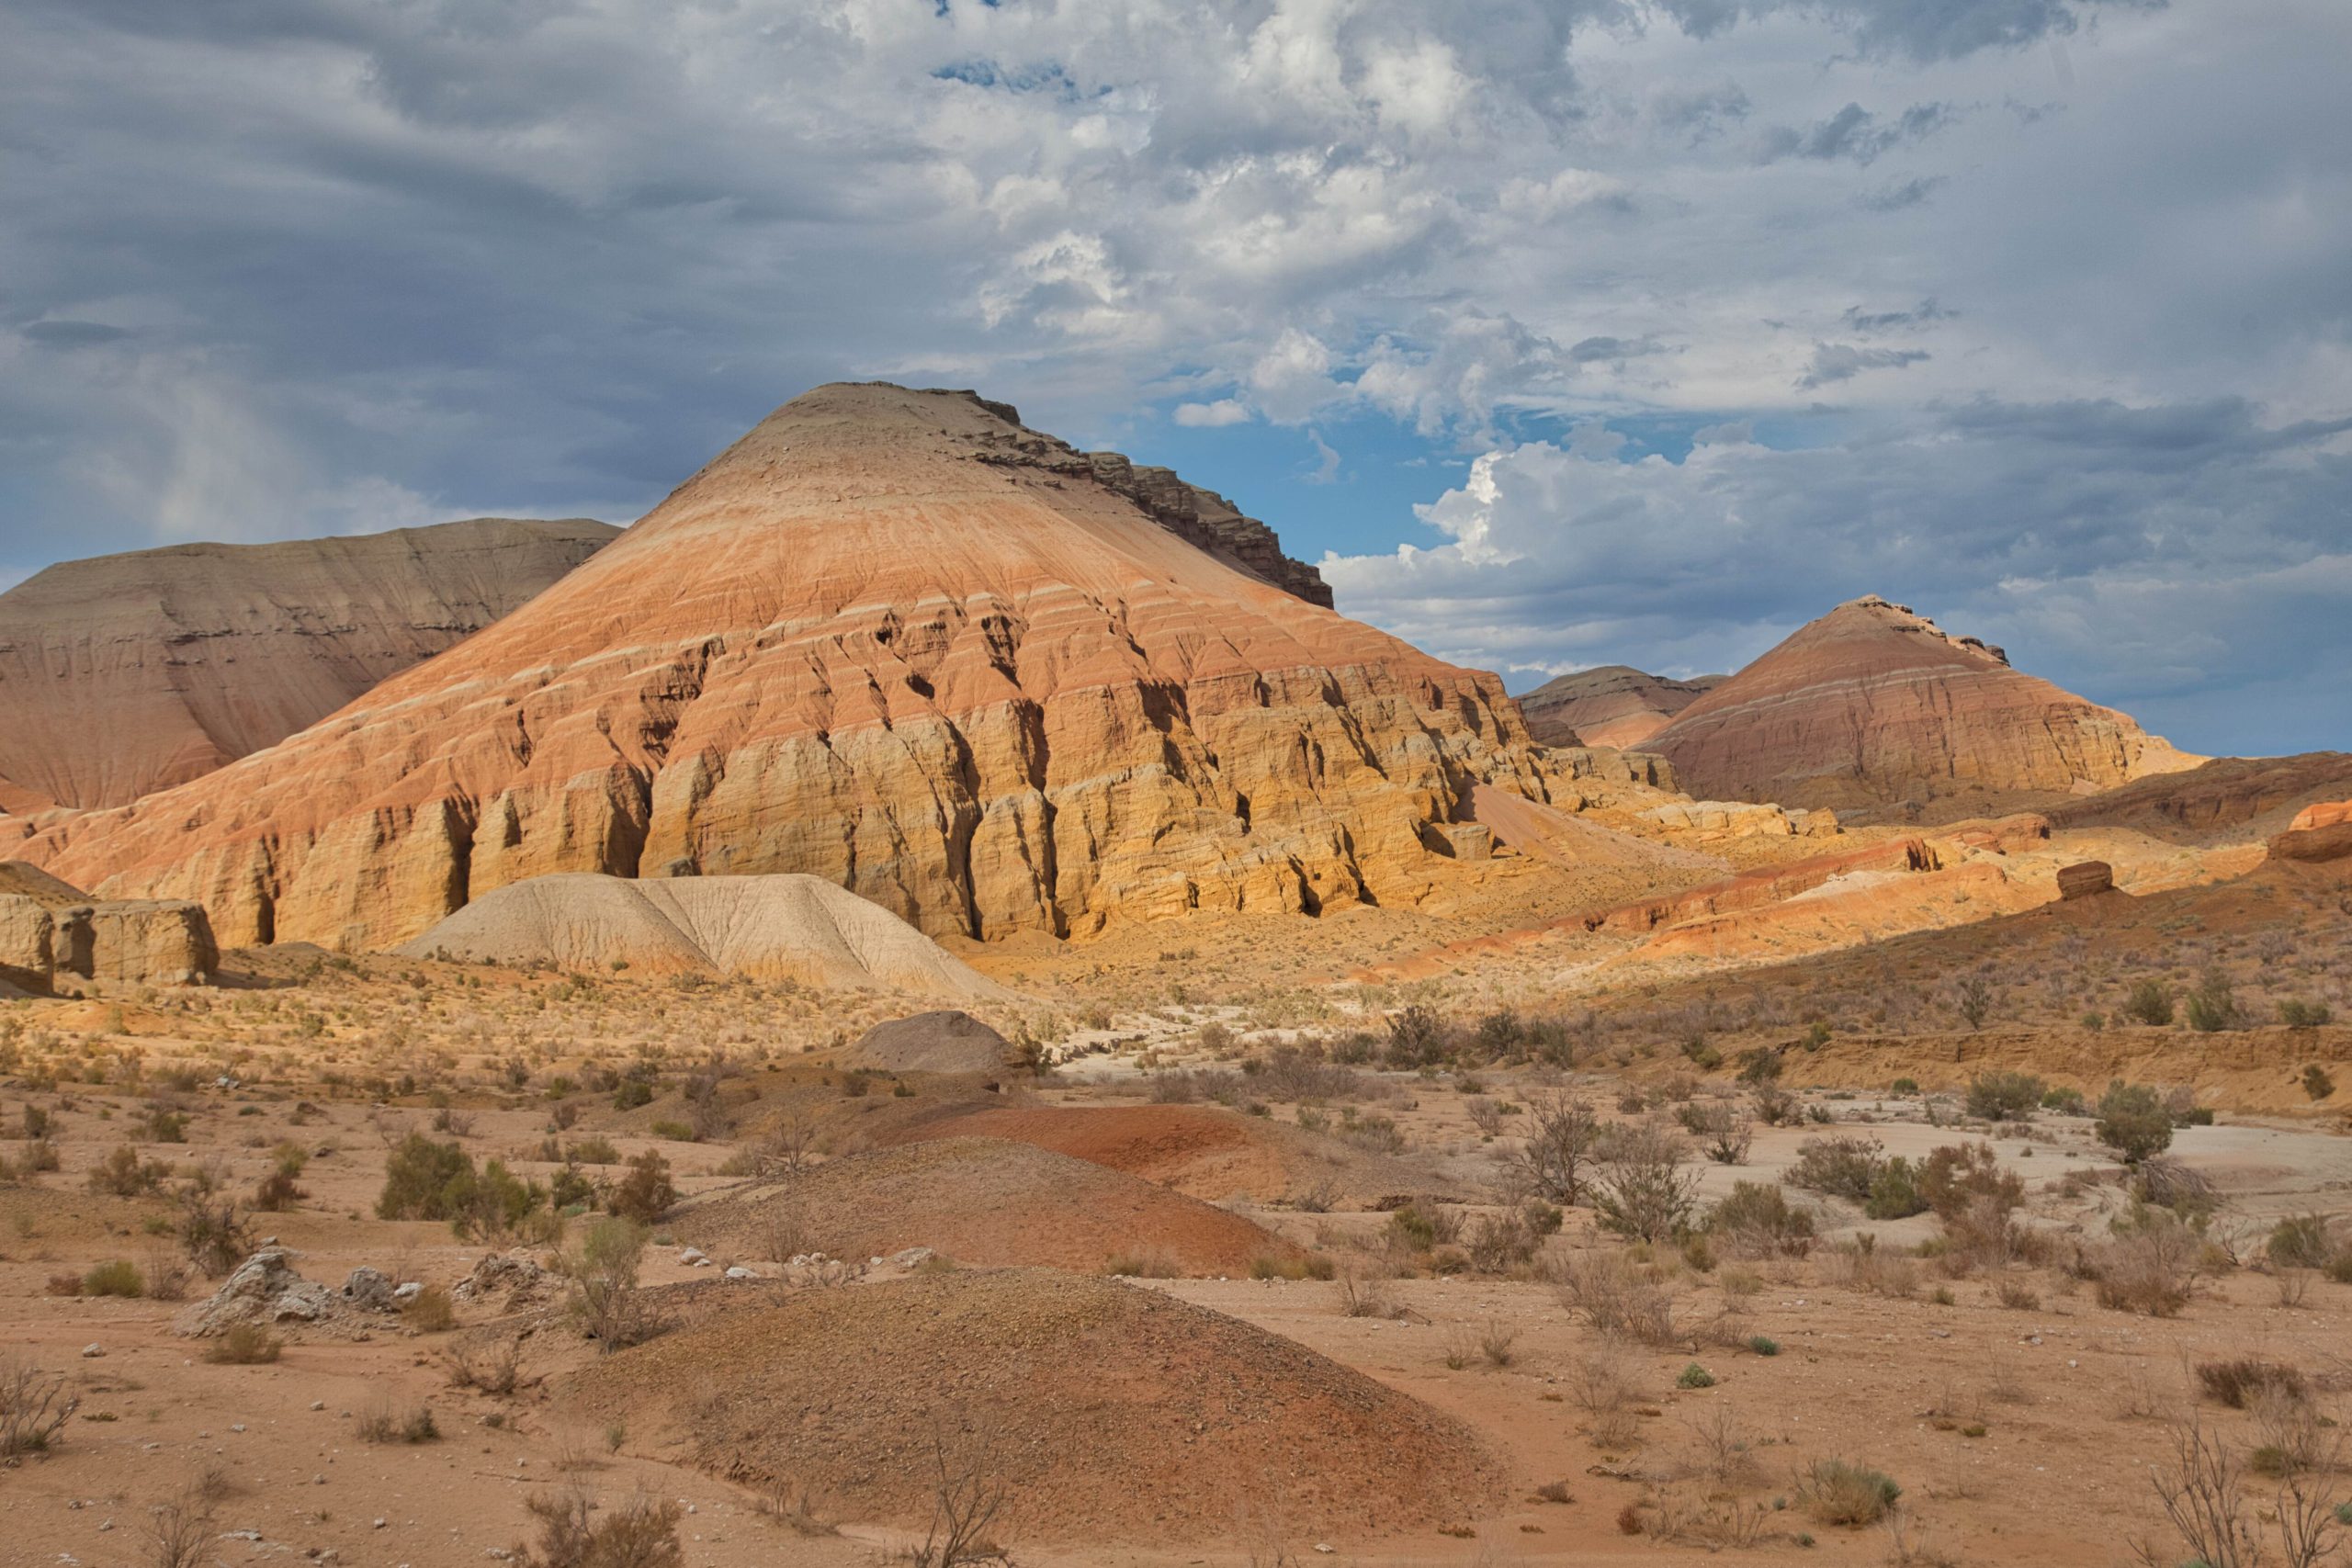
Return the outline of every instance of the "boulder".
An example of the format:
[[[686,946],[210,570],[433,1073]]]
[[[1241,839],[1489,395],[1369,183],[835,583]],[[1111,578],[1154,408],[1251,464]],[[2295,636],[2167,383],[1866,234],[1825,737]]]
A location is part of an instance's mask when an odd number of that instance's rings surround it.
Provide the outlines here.
[[[467,1276],[454,1284],[450,1292],[454,1299],[479,1303],[503,1296],[508,1305],[519,1308],[553,1296],[560,1281],[532,1258],[517,1254],[492,1253],[480,1259]]]
[[[2114,886],[2111,864],[2102,861],[2089,861],[2061,867],[2055,874],[2061,900],[2071,900],[2093,896],[2112,890]]]
[[[345,1303],[355,1309],[390,1313],[398,1311],[400,1304],[395,1283],[390,1277],[372,1268],[362,1266],[352,1270],[339,1292]]]
[[[2289,831],[2308,831],[2352,821],[2352,800],[2316,802],[2301,808],[2290,824]]]
[[[845,1065],[892,1072],[996,1073],[1009,1066],[1012,1044],[995,1030],[961,1010],[943,1010],[921,1013],[875,1025],[850,1048]]]
[[[177,1332],[187,1337],[214,1337],[238,1325],[269,1326],[285,1324],[317,1324],[330,1319],[338,1312],[339,1297],[325,1285],[306,1280],[293,1267],[291,1251],[280,1247],[265,1247],[238,1266],[209,1298],[183,1313],[175,1326]]]

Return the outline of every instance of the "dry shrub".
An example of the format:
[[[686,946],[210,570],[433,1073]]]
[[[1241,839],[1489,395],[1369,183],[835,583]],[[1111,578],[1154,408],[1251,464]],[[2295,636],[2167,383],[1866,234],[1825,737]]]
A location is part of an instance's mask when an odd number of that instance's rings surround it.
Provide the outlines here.
[[[166,1501],[153,1507],[142,1532],[151,1548],[147,1561],[154,1568],[196,1568],[203,1562],[209,1547],[217,1537],[216,1512],[220,1487],[209,1476],[193,1481]]]
[[[1596,1446],[1611,1451],[1632,1447],[1637,1427],[1633,1407],[1637,1402],[1637,1388],[1625,1363],[1613,1355],[1602,1354],[1585,1357],[1571,1371],[1568,1381],[1570,1397],[1589,1418],[1588,1434]]]
[[[232,1325],[205,1350],[203,1359],[215,1364],[234,1365],[269,1364],[278,1360],[283,1343],[257,1324],[240,1323]]]
[[[1642,1527],[1646,1533],[1658,1540],[1701,1546],[1711,1551],[1755,1547],[1761,1540],[1770,1516],[1765,1505],[1717,1495],[1702,1486],[1678,1483],[1659,1487],[1649,1495],[1649,1513]]]
[[[456,1322],[453,1298],[445,1287],[428,1286],[418,1291],[401,1309],[402,1321],[410,1327],[420,1332],[444,1332],[451,1328]]]
[[[2194,1368],[2199,1386],[2206,1396],[2232,1409],[2248,1409],[2265,1395],[2280,1393],[2300,1401],[2305,1394],[2305,1382],[2300,1371],[2290,1366],[2253,1357],[2241,1357],[2229,1359],[2201,1362]]]
[[[68,1393],[63,1375],[45,1373],[17,1357],[0,1362],[0,1463],[13,1465],[26,1454],[46,1453],[79,1405],[78,1397]]]
[[[639,1492],[600,1521],[592,1516],[599,1509],[584,1490],[573,1487],[556,1495],[538,1495],[526,1499],[526,1508],[539,1524],[537,1544],[517,1550],[516,1560],[525,1568],[683,1568],[684,1560],[676,1531],[681,1513],[678,1504]]]
[[[448,1379],[451,1387],[471,1389],[499,1396],[511,1395],[523,1382],[523,1339],[503,1336],[486,1344],[458,1345],[449,1352]]]
[[[1874,1236],[1866,1235],[1833,1247],[1825,1254],[1829,1281],[1846,1288],[1906,1300],[1918,1292],[1919,1281],[1918,1269],[1909,1258],[1878,1250]]]
[[[1901,1487],[1884,1472],[1839,1459],[1815,1461],[1804,1476],[1800,1490],[1804,1505],[1816,1519],[1825,1525],[1856,1527],[1881,1522],[1901,1496]]]
[[[1675,1325],[1673,1294],[1623,1252],[1589,1250],[1570,1255],[1562,1265],[1557,1292],[1563,1304],[1582,1316],[1598,1333],[1610,1339],[1629,1338],[1649,1346],[1679,1345],[1685,1338]]]
[[[1339,1279],[1340,1305],[1343,1315],[1361,1318],[1396,1319],[1404,1316],[1407,1310],[1394,1299],[1387,1279],[1376,1274],[1363,1273],[1351,1267],[1341,1270]]]
[[[441,1434],[430,1406],[423,1404],[398,1409],[388,1397],[368,1407],[357,1419],[356,1435],[365,1442],[386,1444],[396,1442],[417,1445],[437,1440]]]
[[[2114,1239],[2089,1259],[2097,1299],[2103,1307],[2159,1317],[2175,1316],[2184,1310],[2192,1294],[2200,1246],[2194,1233],[2176,1221],[2147,1224]]]

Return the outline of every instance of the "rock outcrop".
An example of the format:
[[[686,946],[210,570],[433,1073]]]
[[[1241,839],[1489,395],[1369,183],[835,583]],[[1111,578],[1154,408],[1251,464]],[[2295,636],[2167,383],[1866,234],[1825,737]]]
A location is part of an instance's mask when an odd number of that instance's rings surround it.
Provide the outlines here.
[[[2055,874],[2061,900],[2070,900],[2095,896],[2113,890],[2113,871],[2110,863],[2103,861],[2088,861],[2060,867]]]
[[[252,546],[197,544],[57,564],[0,595],[0,809],[24,816],[52,807],[110,807],[201,775],[309,726],[393,674],[445,649],[523,604],[617,535],[609,525],[582,520],[547,522],[486,518],[369,536]]]
[[[1642,746],[1688,706],[1730,677],[1710,674],[1685,681],[1649,674],[1628,666],[1610,665],[1558,676],[1518,698],[1531,733],[1541,742],[1551,745],[1631,749]]]
[[[0,862],[0,980],[29,993],[51,990],[60,976],[135,984],[193,985],[209,983],[219,965],[219,951],[202,907],[187,900],[93,901],[72,886],[22,863]]]
[[[2129,718],[2009,667],[2003,652],[1974,638],[1951,637],[1907,608],[1873,596],[1839,605],[1690,705],[1645,745],[1671,761],[1683,788],[1695,795],[1794,806],[1878,810],[1944,800],[2085,794],[2198,763]]]
[[[969,393],[837,384],[804,395],[765,420],[624,536],[521,610],[279,745],[131,807],[48,821],[16,853],[113,894],[198,898],[228,943],[305,939],[341,948],[393,946],[492,890],[545,873],[583,871],[649,878],[797,871],[847,887],[932,934],[1075,933],[1201,908],[1316,911],[1367,900],[1410,904],[1430,894],[1448,863],[1422,842],[1425,825],[1463,819],[1463,797],[1479,781],[1543,797],[1545,766],[1495,677],[1449,666],[1195,547],[1097,475],[1095,463]]]

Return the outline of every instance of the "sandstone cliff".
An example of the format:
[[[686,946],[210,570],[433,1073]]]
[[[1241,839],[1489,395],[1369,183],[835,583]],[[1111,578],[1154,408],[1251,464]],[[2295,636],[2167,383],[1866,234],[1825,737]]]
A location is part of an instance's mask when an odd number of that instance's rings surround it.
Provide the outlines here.
[[[112,807],[200,775],[303,728],[393,674],[441,651],[519,606],[616,536],[616,530],[591,521],[538,522],[487,518],[370,536],[254,546],[199,544],[62,563],[0,594],[0,809],[24,815],[52,806]]]
[[[2199,762],[2141,729],[2134,720],[2010,668],[2002,651],[1973,638],[1951,637],[1908,608],[1871,596],[1839,605],[1696,700],[1645,744],[1671,761],[1681,786],[1697,795],[1796,806],[1869,809],[1957,799],[2085,794]]]
[[[1711,674],[1685,682],[1649,674],[1627,666],[1610,665],[1558,676],[1518,698],[1531,733],[1542,743],[1564,746],[1577,745],[1624,749],[1640,747],[1668,725],[1671,719],[1728,677]]]
[[[1190,543],[1095,460],[1020,425],[1010,409],[965,393],[845,385],[819,389],[777,411],[616,541],[515,614],[272,749],[124,809],[49,820],[14,852],[109,893],[198,898],[230,944],[302,939],[347,948],[397,944],[490,890],[551,871],[652,876],[804,872],[853,890],[933,935],[1067,934],[1202,908],[1315,911],[1364,900],[1412,903],[1450,864],[1424,829],[1466,819],[1465,795],[1479,781],[1542,797],[1545,778],[1517,711],[1493,677],[1451,667]]]

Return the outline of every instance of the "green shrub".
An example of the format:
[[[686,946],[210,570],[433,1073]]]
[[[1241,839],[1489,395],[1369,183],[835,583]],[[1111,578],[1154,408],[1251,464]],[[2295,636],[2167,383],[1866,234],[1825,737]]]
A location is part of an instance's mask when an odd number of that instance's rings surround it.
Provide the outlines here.
[[[1917,1096],[1921,1091],[1920,1086],[1917,1079],[1906,1076],[1895,1078],[1890,1087],[1890,1093],[1898,1096]]]
[[[2290,1028],[2308,1028],[2323,1026],[2331,1021],[2332,1012],[2325,1003],[2284,998],[2277,1004],[2278,1015],[2281,1023]]]
[[[2161,1097],[2151,1087],[2112,1081],[2098,1105],[2095,1129],[2098,1138],[2128,1164],[2135,1164],[2169,1147],[2173,1134],[2173,1120]]]
[[[2067,1115],[2084,1115],[2087,1109],[2086,1099],[2081,1091],[2069,1088],[2050,1088],[2041,1097],[2042,1109]]]
[[[87,1185],[93,1192],[126,1197],[137,1196],[156,1190],[168,1168],[159,1162],[141,1162],[135,1148],[125,1144],[110,1151],[88,1175]]]
[[[112,1260],[94,1267],[82,1278],[81,1292],[85,1296],[138,1298],[145,1295],[145,1282],[138,1268],[127,1260]]]
[[[384,1220],[418,1219],[447,1221],[456,1217],[470,1197],[477,1180],[471,1158],[457,1143],[436,1143],[421,1133],[412,1132],[389,1156],[385,1180],[375,1212]]]
[[[1863,1205],[1866,1216],[1877,1220],[1903,1219],[1925,1212],[1930,1204],[1920,1190],[1918,1170],[1903,1156],[1888,1159],[1875,1177]]]
[[[613,1189],[608,1204],[609,1212],[619,1218],[649,1224],[678,1201],[667,1161],[656,1151],[648,1151],[628,1162],[628,1175]]]
[[[1789,1184],[1860,1202],[1865,1202],[1886,1163],[1882,1145],[1876,1139],[1850,1134],[1832,1134],[1809,1138],[1801,1144],[1788,1176]]]
[[[2241,1026],[2242,1019],[2229,977],[2219,969],[2209,970],[2187,1001],[2188,1021],[2193,1030],[2209,1032],[2236,1029]]]
[[[2042,1079],[2018,1071],[1998,1070],[1977,1074],[1966,1089],[1966,1110],[1971,1116],[1995,1122],[2029,1120],[2033,1111],[2040,1105],[2047,1087]]]
[[[2301,1076],[2301,1086],[2308,1098],[2315,1101],[2324,1100],[2333,1096],[2336,1088],[2335,1081],[2325,1070],[2314,1064],[2306,1066]]]
[[[591,1136],[579,1139],[566,1148],[566,1156],[570,1160],[587,1165],[615,1165],[620,1163],[621,1156],[610,1139],[600,1136]]]
[[[1766,1358],[1776,1357],[1781,1353],[1781,1347],[1779,1342],[1765,1335],[1755,1335],[1747,1342],[1747,1348],[1756,1355]]]
[[[2266,1255],[2272,1263],[2282,1267],[2325,1268],[2334,1253],[2326,1220],[2316,1213],[2281,1219],[2271,1230],[2265,1245]]]
[[[1712,1373],[1695,1361],[1687,1365],[1678,1376],[1675,1383],[1678,1388],[1685,1390],[1699,1390],[1714,1386],[1717,1381]]]
[[[630,1078],[622,1082],[615,1093],[614,1106],[616,1111],[628,1111],[649,1105],[654,1097],[652,1086],[650,1082],[638,1078]]]
[[[654,1121],[649,1129],[654,1136],[673,1141],[688,1142],[698,1142],[692,1127],[686,1122],[666,1119]]]
[[[2133,986],[2121,1010],[2128,1017],[2140,1023],[2151,1026],[2165,1026],[2172,1023],[2175,1016],[2175,1005],[2170,988],[2158,979],[2145,977]]]

